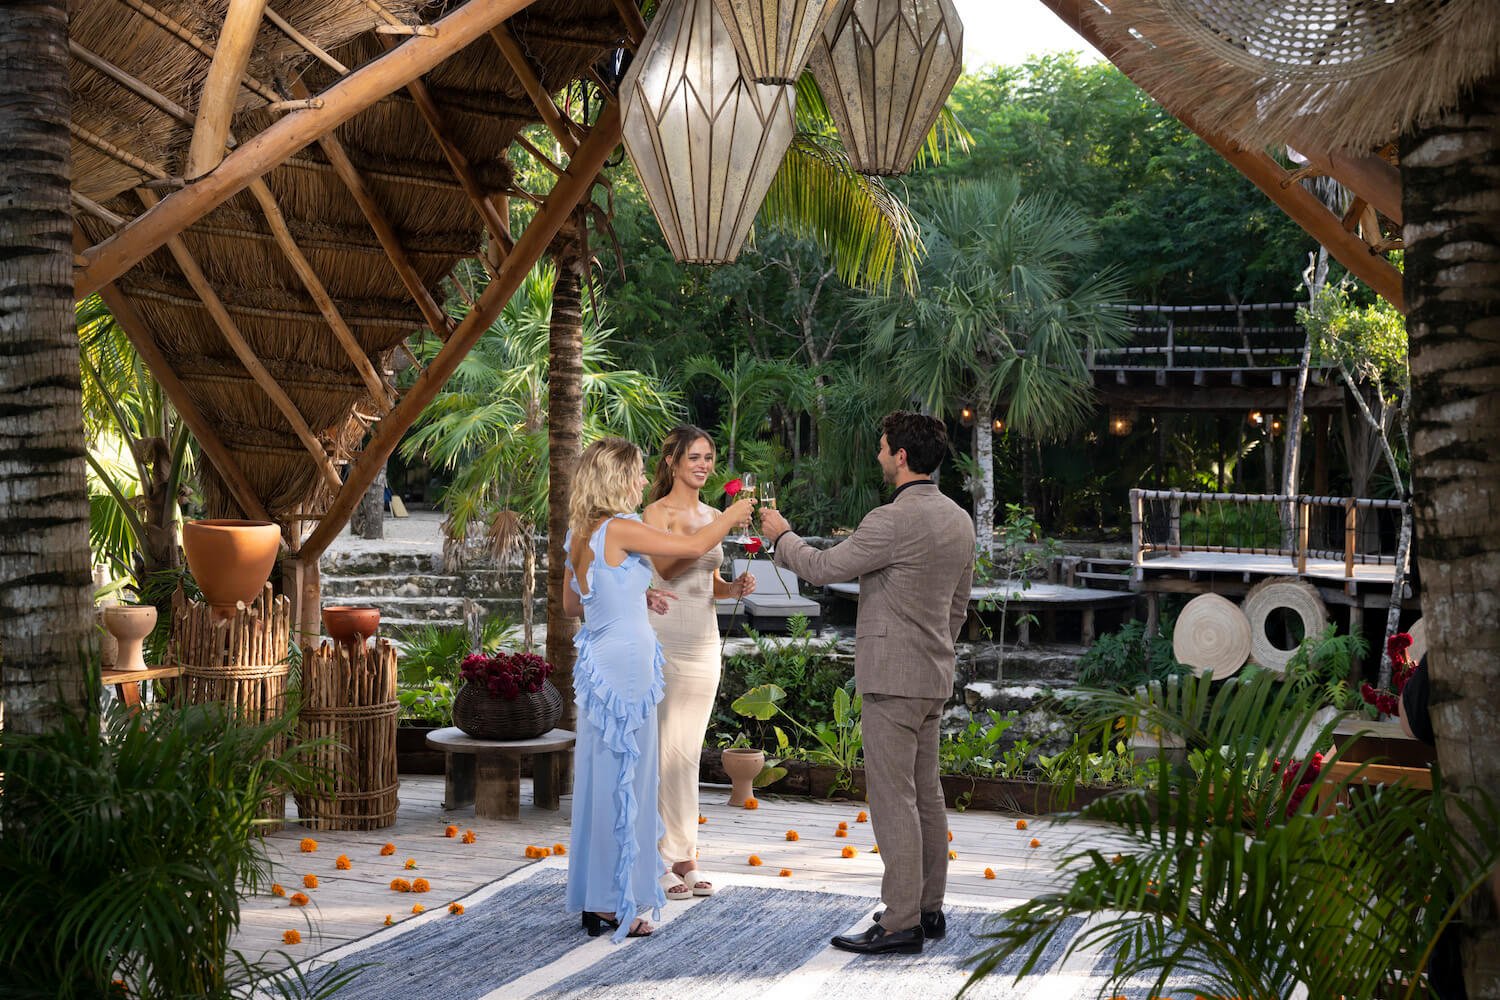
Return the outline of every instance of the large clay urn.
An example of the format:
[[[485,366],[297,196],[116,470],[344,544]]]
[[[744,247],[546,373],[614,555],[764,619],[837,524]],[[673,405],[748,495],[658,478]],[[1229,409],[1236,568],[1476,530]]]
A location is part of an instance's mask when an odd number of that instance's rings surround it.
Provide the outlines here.
[[[281,536],[280,528],[272,522],[228,519],[208,519],[186,522],[183,532],[183,546],[189,568],[207,603],[211,605],[216,617],[227,618],[233,616],[238,602],[251,603],[259,596],[269,576],[277,555]]]
[[[732,806],[742,806],[748,798],[753,797],[753,780],[763,769],[765,762],[765,753],[759,749],[743,748],[729,748],[722,752],[721,765],[733,784],[728,804]]]
[[[112,605],[102,609],[103,626],[117,640],[118,648],[114,668],[118,670],[145,670],[147,666],[143,654],[143,640],[153,631],[158,619],[157,609],[149,605]]]

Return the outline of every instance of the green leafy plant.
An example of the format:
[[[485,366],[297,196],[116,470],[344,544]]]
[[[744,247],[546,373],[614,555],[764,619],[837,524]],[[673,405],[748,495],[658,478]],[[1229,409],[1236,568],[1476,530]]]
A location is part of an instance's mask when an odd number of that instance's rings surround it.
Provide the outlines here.
[[[395,631],[402,650],[398,670],[397,696],[400,720],[405,724],[451,726],[453,701],[460,682],[459,673],[462,662],[469,653],[474,640],[465,626],[424,625]],[[515,643],[520,628],[504,616],[493,616],[482,621],[479,645],[484,653],[496,653],[505,645]]]
[[[269,795],[314,787],[321,778],[300,762],[309,745],[295,743],[293,716],[265,725],[244,725],[214,706],[161,707],[141,716],[115,705],[103,717],[64,716],[60,727],[38,736],[6,732],[0,755],[6,786],[0,798],[0,981],[0,992],[9,997],[97,998],[112,995],[112,981],[122,980],[129,996],[145,998],[225,998],[247,995],[273,972],[228,948],[239,922],[241,894],[258,892],[269,884],[270,864],[260,837],[262,806]],[[280,977],[288,990],[296,976]]]
[[[1317,694],[1262,672],[1216,684],[1210,678],[1182,675],[1133,694],[1097,690],[1076,695],[1082,737],[1070,752],[1077,755],[1115,731],[1123,717],[1136,728],[1159,729],[1182,740],[1194,765],[1152,767],[1145,787],[1119,791],[1085,806],[1076,816],[1108,828],[1115,858],[1095,849],[1079,849],[1059,867],[1060,887],[1012,909],[979,956],[969,987],[1004,962],[1020,976],[1086,949],[1111,956],[1105,994],[1131,989],[1162,993],[1170,980],[1188,980],[1198,994],[1255,998],[1287,997],[1301,985],[1309,996],[1416,996],[1422,985],[1418,972],[1463,900],[1485,883],[1500,854],[1500,809],[1486,792],[1459,796],[1435,775],[1431,794],[1399,787],[1360,789],[1336,767],[1337,755],[1307,755],[1305,748],[1332,744],[1333,722],[1320,723]],[[1344,783],[1348,804],[1327,812],[1318,805]],[[1073,936],[1079,916],[1090,920],[1086,932]]]
[[[849,667],[829,656],[830,644],[812,633],[806,616],[796,615],[787,620],[788,635],[781,638],[767,637],[751,629],[746,630],[756,646],[754,655],[728,656],[724,667],[725,677],[719,688],[722,693],[715,719],[721,728],[734,731],[750,725],[749,742],[769,752],[775,752],[775,734],[770,728],[749,723],[732,709],[732,692],[774,683],[786,692],[786,702],[797,715],[807,718],[826,718],[832,713],[835,692],[842,688],[852,694],[852,675]]]
[[[1079,680],[1081,685],[1130,691],[1150,681],[1160,681],[1187,669],[1176,661],[1172,651],[1170,624],[1164,622],[1162,635],[1147,636],[1144,624],[1137,621],[1126,622],[1117,632],[1100,635],[1080,660]]]
[[[999,648],[1001,671],[1004,666],[1004,633],[1010,602],[1021,598],[1032,585],[1032,578],[1062,551],[1059,543],[1042,535],[1040,524],[1029,509],[1019,504],[1005,504],[1005,516],[996,533],[996,544],[991,555],[982,544],[977,547],[974,577],[976,585],[999,587],[997,595],[982,597],[975,606],[980,615],[999,611],[999,628],[993,630],[987,623],[983,627],[984,634]],[[1015,623],[1036,624],[1035,615],[1017,615]]]
[[[1349,634],[1340,635],[1336,624],[1331,623],[1321,632],[1306,635],[1285,667],[1284,678],[1298,691],[1313,691],[1323,704],[1345,711],[1361,708],[1363,704],[1357,691],[1350,689],[1349,680],[1353,668],[1369,651],[1369,644],[1356,626]]]
[[[994,776],[1001,767],[1000,740],[1015,723],[1017,717],[1015,712],[1004,714],[989,709],[984,716],[972,717],[963,729],[944,737],[939,746],[940,771],[945,774],[980,776]]]
[[[782,756],[796,755],[810,763],[830,766],[838,771],[831,792],[851,787],[854,768],[859,766],[862,756],[862,738],[860,720],[862,698],[858,694],[852,695],[841,687],[834,692],[832,720],[818,722],[811,727],[786,712],[780,704],[786,697],[786,691],[774,684],[766,684],[749,690],[733,702],[733,710],[741,715],[765,722],[779,715],[812,741],[807,747],[793,747],[782,728],[776,727],[778,751]]]

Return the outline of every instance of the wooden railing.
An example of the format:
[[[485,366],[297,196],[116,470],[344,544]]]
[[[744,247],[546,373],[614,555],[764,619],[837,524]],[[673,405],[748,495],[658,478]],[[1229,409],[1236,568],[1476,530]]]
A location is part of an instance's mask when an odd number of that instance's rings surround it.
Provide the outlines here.
[[[1402,501],[1328,496],[1220,493],[1137,489],[1130,491],[1133,565],[1139,568],[1152,552],[1174,556],[1190,552],[1285,556],[1298,573],[1306,573],[1308,558],[1342,561],[1346,578],[1353,575],[1355,565],[1394,565],[1395,554],[1382,551],[1381,517],[1401,517]]]
[[[1120,305],[1111,306],[1136,318],[1130,329],[1130,346],[1090,349],[1085,359],[1089,369],[1262,368],[1296,367],[1307,336],[1303,327],[1295,323],[1295,311],[1302,303],[1287,302],[1231,305],[1173,306]],[[1290,322],[1266,323],[1271,314],[1286,314]]]

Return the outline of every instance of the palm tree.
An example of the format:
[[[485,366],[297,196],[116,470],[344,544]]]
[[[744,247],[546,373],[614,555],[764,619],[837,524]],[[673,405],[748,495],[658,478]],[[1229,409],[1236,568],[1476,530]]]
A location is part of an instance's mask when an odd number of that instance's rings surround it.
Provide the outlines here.
[[[85,454],[91,473],[91,536],[97,559],[139,590],[154,574],[180,566],[176,532],[179,492],[191,464],[190,431],[176,416],[161,389],[97,294],[79,302],[76,311],[83,389],[83,412],[89,450]]]
[[[1119,342],[1124,336],[1123,316],[1102,306],[1123,296],[1125,286],[1111,271],[1081,276],[1078,263],[1095,248],[1094,229],[1078,211],[1051,198],[1023,198],[1017,180],[1002,177],[951,183],[937,188],[921,208],[922,233],[929,252],[920,269],[922,295],[910,298],[889,296],[868,300],[864,309],[871,322],[870,347],[897,383],[935,412],[943,413],[962,401],[973,405],[977,478],[972,484],[977,538],[986,556],[992,552],[994,523],[992,421],[1002,403],[1009,428],[1030,438],[1062,437],[1082,424],[1091,410],[1092,384],[1085,359],[1090,349]]]
[[[807,401],[811,382],[807,369],[787,361],[760,359],[735,352],[733,364],[727,368],[711,357],[704,355],[690,357],[682,363],[683,380],[708,379],[722,393],[725,410],[717,434],[724,449],[726,470],[735,471],[747,428],[757,426],[769,411],[773,401],[779,398]]]
[[[77,342],[73,319],[70,184],[70,75],[67,44],[68,4],[63,0],[22,0],[8,5],[0,23],[0,101],[6,109],[0,129],[0,237],[0,339],[4,354],[0,375],[0,555],[0,683],[8,731],[38,733],[55,728],[68,710],[86,707],[85,662],[91,638],[91,584],[88,537],[89,524]]]

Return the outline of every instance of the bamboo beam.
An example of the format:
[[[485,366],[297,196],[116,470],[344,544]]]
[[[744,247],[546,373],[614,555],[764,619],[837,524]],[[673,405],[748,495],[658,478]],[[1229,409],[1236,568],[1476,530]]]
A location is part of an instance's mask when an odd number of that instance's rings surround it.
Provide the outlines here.
[[[121,163],[156,179],[166,179],[170,176],[161,167],[144,160],[104,138],[70,120],[69,125],[69,132],[79,140]]]
[[[614,4],[624,23],[628,37],[633,47],[638,47],[644,36],[646,29],[646,25],[639,8],[633,0],[614,0]]]
[[[1196,120],[1190,112],[1167,109],[1252,182],[1306,232],[1321,243],[1333,257],[1404,314],[1406,310],[1401,273],[1387,261],[1376,255],[1362,239],[1343,230],[1340,219],[1300,184],[1283,184],[1289,172],[1262,150],[1249,150]],[[1105,41],[1082,11],[1085,4],[1093,0],[1041,0],[1048,8],[1133,80],[1138,58],[1134,53]],[[617,6],[627,0],[616,0]]]
[[[273,195],[263,180],[257,179],[248,189],[260,206],[274,238],[365,383],[382,414],[389,411],[390,404],[387,387],[375,370],[370,360],[350,329],[311,264],[296,243]]]
[[[386,254],[391,265],[422,313],[425,320],[434,333],[445,338],[452,328],[451,320],[433,298],[410,261],[393,226],[340,142],[333,135],[325,135],[316,140],[342,182],[365,216]],[[299,81],[292,85],[293,93],[306,94],[305,86]]]
[[[118,0],[140,14],[210,60],[215,56],[215,48],[203,38],[182,24],[144,0]],[[267,101],[273,101],[277,99],[274,89],[248,74],[242,74],[237,82]]]
[[[98,293],[126,336],[148,367],[177,412],[197,440],[201,449],[219,472],[243,512],[253,519],[273,521],[231,453],[194,403],[186,387],[177,376],[166,356],[148,333],[148,329],[130,301],[115,285],[109,284],[99,288]],[[75,224],[74,245],[80,249],[89,245],[81,230]]]
[[[295,43],[341,76],[346,75],[350,72],[349,68],[328,53],[267,5],[264,11],[264,17]]]
[[[118,277],[179,232],[310,143],[327,134],[343,122],[428,71],[487,32],[489,28],[530,5],[533,0],[471,0],[436,23],[441,29],[437,37],[416,37],[341,79],[322,93],[325,107],[291,113],[238,147],[209,176],[169,196],[105,242],[84,252],[90,263],[78,276],[74,296],[81,298]],[[144,0],[124,0],[135,5]]]
[[[1400,171],[1397,167],[1377,155],[1373,154],[1357,157],[1341,153],[1309,152],[1298,150],[1315,166],[1398,225],[1403,223]]]
[[[190,126],[194,124],[194,117],[182,107],[142,81],[70,39],[69,44],[70,54],[85,65],[124,87],[180,122]]]
[[[514,37],[504,25],[500,24],[491,29],[489,34],[536,107],[544,124],[570,156],[576,151],[577,141],[568,125],[572,124],[558,109]]]
[[[513,244],[507,221],[502,219],[486,193],[480,186],[467,158],[449,137],[441,111],[424,83],[419,78],[409,83],[406,88],[439,148],[492,238],[508,254]],[[386,38],[383,43],[390,49],[397,43]]]
[[[175,236],[168,240],[167,247],[188,282],[241,363],[284,416],[296,435],[313,457],[325,479],[336,489],[341,485],[341,481],[325,450],[294,403],[266,369],[249,345],[181,238]],[[154,194],[138,189],[138,195],[148,210],[158,201]]]
[[[196,123],[189,148],[185,176],[189,180],[197,179],[215,168],[223,159],[240,82],[248,66],[267,0],[229,0],[212,61],[200,92]]]
[[[586,198],[596,176],[620,140],[619,106],[612,102],[606,106],[588,136],[570,162],[567,175],[554,186],[545,203],[516,242],[515,248],[471,311],[394,408],[376,428],[368,444],[348,470],[348,478],[303,546],[300,558],[316,560],[338,534],[360,499],[423,408],[430,402],[500,312],[580,202]]]

